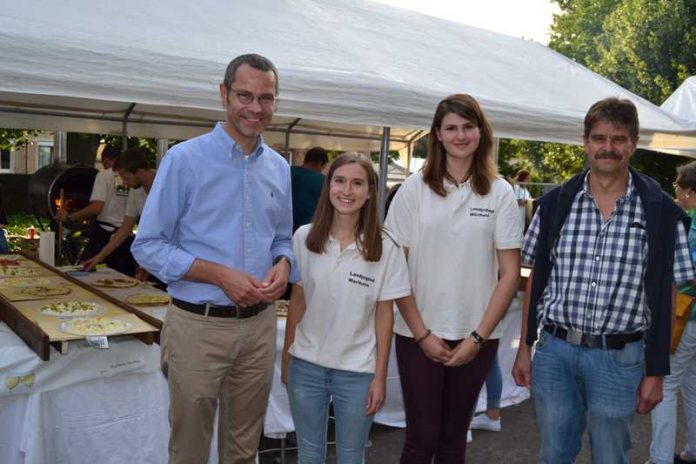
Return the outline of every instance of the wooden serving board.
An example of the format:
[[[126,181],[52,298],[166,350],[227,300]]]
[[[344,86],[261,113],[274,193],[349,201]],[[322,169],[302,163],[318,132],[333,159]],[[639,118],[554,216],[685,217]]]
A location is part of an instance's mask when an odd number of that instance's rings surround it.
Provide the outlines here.
[[[72,291],[63,295],[45,296],[27,294],[23,291],[28,287],[0,287],[0,295],[12,302],[19,301],[39,300],[43,301],[52,302],[58,299],[65,299],[76,300],[88,298],[90,294],[83,289],[60,278],[51,277],[48,286],[56,286],[67,287]]]
[[[54,345],[61,353],[67,352],[69,340],[79,340],[85,337],[63,332],[60,328],[61,319],[55,316],[45,315],[39,311],[40,307],[51,302],[66,301],[83,301],[94,302],[104,307],[105,311],[101,315],[119,318],[127,321],[132,325],[126,333],[111,336],[134,335],[146,344],[159,343],[159,331],[161,327],[161,321],[106,294],[83,283],[71,276],[43,263],[23,257],[28,262],[21,264],[37,269],[39,277],[47,277],[75,288],[70,294],[38,299],[22,300],[11,300],[7,295],[8,287],[0,285],[0,319],[4,322],[43,360],[50,359],[50,344]],[[9,289],[9,296],[14,293]]]
[[[20,288],[38,285],[50,285],[64,283],[65,279],[58,276],[42,276],[38,277],[0,277],[0,292],[6,288]]]

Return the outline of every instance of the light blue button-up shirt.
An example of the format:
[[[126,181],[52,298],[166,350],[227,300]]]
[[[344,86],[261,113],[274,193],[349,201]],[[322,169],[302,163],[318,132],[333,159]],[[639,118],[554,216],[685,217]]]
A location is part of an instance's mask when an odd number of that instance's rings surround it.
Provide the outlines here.
[[[163,159],[148,197],[131,250],[138,263],[149,272],[168,284],[168,292],[172,297],[194,303],[234,304],[218,286],[182,279],[196,258],[217,263],[244,272],[262,280],[271,268],[273,259],[281,255],[289,256],[293,263],[290,281],[297,281],[297,272],[291,244],[292,222],[292,210],[290,172],[287,162],[277,153],[264,144],[261,137],[252,153],[246,157],[240,147],[224,130],[221,122],[211,132],[174,146]]]

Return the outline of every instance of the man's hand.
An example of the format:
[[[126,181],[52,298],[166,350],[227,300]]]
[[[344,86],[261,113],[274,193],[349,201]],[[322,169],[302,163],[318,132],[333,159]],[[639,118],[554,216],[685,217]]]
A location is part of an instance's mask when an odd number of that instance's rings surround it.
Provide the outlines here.
[[[56,211],[56,216],[59,221],[63,222],[68,221],[68,212],[63,208],[58,208]]]
[[[286,387],[288,382],[288,377],[289,363],[290,357],[288,349],[283,349],[281,357],[281,381]]]
[[[512,375],[517,385],[530,388],[531,386],[531,348],[522,341],[518,349],[514,364],[512,370]]]
[[[270,302],[267,297],[260,289],[262,285],[260,281],[250,275],[235,269],[228,268],[224,268],[220,276],[218,285],[233,302],[239,306],[245,307],[252,306],[261,302]]]
[[[135,273],[135,279],[142,282],[146,282],[148,279],[150,275],[145,269],[139,266],[138,266]]]
[[[97,264],[101,261],[97,255],[96,255],[91,258],[87,260],[82,263],[83,267],[83,270],[88,271],[92,270]]]
[[[419,345],[421,349],[427,357],[433,361],[440,363],[446,363],[451,359],[453,352],[444,340],[440,338],[433,333],[432,333],[421,341]]]
[[[469,337],[461,341],[455,348],[451,357],[444,365],[448,367],[458,367],[472,361],[476,356],[480,350],[481,346],[474,341],[471,337]]]
[[[281,297],[286,290],[290,271],[290,265],[284,260],[280,260],[272,267],[258,288],[265,298],[263,301],[270,303]]]
[[[637,404],[636,411],[640,414],[648,414],[663,398],[663,376],[647,376],[642,379],[637,391]]]
[[[386,379],[378,379],[375,376],[370,385],[368,391],[366,409],[365,415],[372,415],[378,412],[383,406],[386,396]]]

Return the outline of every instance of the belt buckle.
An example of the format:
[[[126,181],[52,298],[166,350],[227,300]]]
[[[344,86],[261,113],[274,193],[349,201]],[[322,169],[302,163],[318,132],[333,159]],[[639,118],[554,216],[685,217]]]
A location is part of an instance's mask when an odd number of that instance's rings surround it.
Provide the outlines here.
[[[245,319],[253,316],[254,314],[255,316],[254,311],[257,306],[258,305],[253,305],[249,306],[237,306],[236,317],[239,319]]]
[[[582,344],[583,334],[580,332],[568,330],[566,334],[566,336],[565,341],[573,345],[581,346]]]

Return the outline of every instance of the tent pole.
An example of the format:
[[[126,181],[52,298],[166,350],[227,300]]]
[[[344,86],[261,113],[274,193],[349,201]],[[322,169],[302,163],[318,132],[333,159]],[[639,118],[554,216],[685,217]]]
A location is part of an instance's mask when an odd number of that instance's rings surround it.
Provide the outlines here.
[[[127,126],[129,117],[134,108],[136,104],[135,103],[131,103],[128,108],[124,114],[122,122],[122,149],[126,151],[128,143],[127,139],[128,135],[127,134]]]
[[[499,150],[500,146],[498,137],[494,137],[493,148],[493,156],[495,165],[498,166],[499,164]]]
[[[291,123],[289,125],[285,132],[285,152],[288,157],[288,161],[289,165],[293,166],[293,154],[290,150],[290,134],[292,130],[301,120],[301,118],[297,118]]]
[[[390,137],[390,127],[384,126],[383,130],[380,154],[379,192],[378,190],[379,198],[379,207],[380,221],[383,222],[386,214],[385,208],[386,204],[386,190],[388,167],[388,160]]]
[[[418,130],[412,138],[408,139],[408,151],[407,166],[405,166],[405,174],[406,176],[410,175],[410,166],[413,155],[414,148],[413,144],[422,134],[424,130]]]
[[[157,167],[159,167],[160,163],[166,152],[168,148],[168,146],[169,140],[165,138],[160,138],[156,140],[158,141],[157,142],[156,166]]]
[[[58,130],[54,132],[54,141],[53,160],[54,164],[67,164],[67,132]]]

